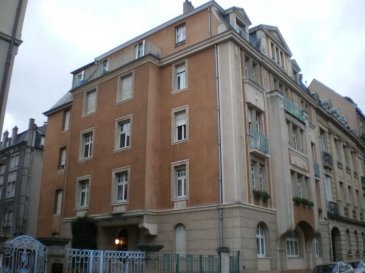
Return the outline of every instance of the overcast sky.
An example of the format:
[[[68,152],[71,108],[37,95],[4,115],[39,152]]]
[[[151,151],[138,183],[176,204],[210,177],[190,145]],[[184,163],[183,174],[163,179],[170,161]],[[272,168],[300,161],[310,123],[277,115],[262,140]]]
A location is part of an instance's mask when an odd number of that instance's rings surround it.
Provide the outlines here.
[[[21,132],[26,130],[29,118],[35,118],[38,125],[42,125],[47,119],[42,113],[49,109],[71,88],[72,78],[70,72],[94,60],[94,58],[119,45],[181,14],[184,0],[67,0],[29,0],[22,35],[23,41],[15,60],[4,126],[4,130],[11,130],[16,124]],[[304,1],[282,0],[216,0],[225,9],[235,6],[244,8],[252,23],[251,27],[260,24],[276,25],[281,32],[303,73],[303,79],[309,84],[315,78],[342,95],[351,97],[364,112],[365,106],[365,0],[308,0]],[[204,4],[208,0],[191,0],[195,7]]]

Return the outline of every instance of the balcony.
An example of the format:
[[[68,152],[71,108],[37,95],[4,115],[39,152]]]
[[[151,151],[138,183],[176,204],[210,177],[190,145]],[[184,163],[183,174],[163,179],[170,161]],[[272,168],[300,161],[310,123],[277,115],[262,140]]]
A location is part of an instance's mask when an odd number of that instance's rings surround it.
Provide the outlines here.
[[[269,149],[268,140],[267,136],[264,135],[257,131],[258,130],[251,129],[249,132],[249,145],[250,151],[257,151],[260,153],[267,155],[269,154]]]
[[[122,54],[118,55],[117,53],[109,58],[108,69],[109,70],[105,70],[102,63],[96,61],[86,66],[84,70],[80,73],[74,76],[73,84],[73,88],[78,87],[84,84],[109,72],[125,65],[133,61],[141,58],[148,55],[152,55],[156,57],[156,58],[160,58],[161,54],[161,50],[158,46],[153,43],[148,41],[144,41],[141,45],[140,49],[137,54],[134,47],[130,47],[125,49]]]
[[[338,208],[337,204],[331,201],[328,201],[327,204],[327,211],[329,215],[334,216],[339,216]]]
[[[316,179],[320,179],[320,165],[316,163],[314,163],[314,174]]]
[[[322,160],[323,166],[328,168],[333,169],[333,162],[332,157],[328,152],[324,151],[322,151]]]
[[[303,110],[291,101],[288,98],[284,97],[284,108],[286,112],[287,112],[299,120],[303,122],[305,122],[304,113],[303,115]]]

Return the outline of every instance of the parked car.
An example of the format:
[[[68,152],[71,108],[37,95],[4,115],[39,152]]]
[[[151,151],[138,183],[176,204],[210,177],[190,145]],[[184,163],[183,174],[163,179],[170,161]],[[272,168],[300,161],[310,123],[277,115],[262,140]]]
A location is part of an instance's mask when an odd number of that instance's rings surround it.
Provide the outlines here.
[[[350,263],[353,268],[355,273],[365,273],[365,262],[363,261],[359,261],[355,262],[352,262]]]
[[[318,265],[313,269],[312,273],[354,273],[354,271],[351,265],[343,262],[335,262],[333,263]]]

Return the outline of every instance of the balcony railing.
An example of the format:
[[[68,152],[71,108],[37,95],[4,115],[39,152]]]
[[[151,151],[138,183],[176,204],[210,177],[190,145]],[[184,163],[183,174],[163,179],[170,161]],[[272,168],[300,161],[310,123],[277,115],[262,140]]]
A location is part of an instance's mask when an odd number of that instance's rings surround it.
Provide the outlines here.
[[[322,162],[324,166],[329,168],[332,169],[333,169],[333,162],[332,157],[328,152],[324,151],[322,151]]]
[[[298,119],[303,122],[305,122],[304,113],[303,115],[303,110],[291,101],[286,97],[284,97],[284,108],[288,113],[292,115]]]
[[[330,215],[337,216],[339,215],[338,208],[337,204],[331,201],[328,201],[327,204],[327,211]]]
[[[320,179],[320,165],[316,163],[314,163],[314,172],[315,178]]]
[[[152,55],[160,59],[161,54],[161,50],[158,46],[153,43],[149,41],[145,41],[143,46],[142,55],[137,56],[135,52],[135,48],[131,47],[126,51],[122,54],[113,56],[110,60],[108,64],[108,71],[114,70],[131,62],[135,60],[143,57],[147,55]],[[91,64],[89,68],[85,69],[82,79],[76,79],[76,75],[74,78],[73,87],[77,87],[82,85],[108,72],[103,68],[102,63],[95,62],[95,64]]]
[[[267,136],[266,136],[262,134],[256,130],[251,129],[249,132],[249,140],[250,150],[257,150],[265,154],[269,154],[269,149],[268,140]]]

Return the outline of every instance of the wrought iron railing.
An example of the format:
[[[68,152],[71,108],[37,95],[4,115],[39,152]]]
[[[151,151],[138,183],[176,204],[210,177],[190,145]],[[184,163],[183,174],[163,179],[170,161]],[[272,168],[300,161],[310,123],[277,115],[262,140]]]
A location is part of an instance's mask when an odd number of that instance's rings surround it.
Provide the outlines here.
[[[257,150],[265,154],[269,154],[269,145],[267,136],[266,136],[262,134],[256,130],[255,129],[251,129],[249,132],[249,145],[251,150]]]
[[[338,207],[336,203],[331,201],[328,201],[327,204],[327,211],[330,215],[337,216],[339,215]]]
[[[327,167],[331,169],[333,169],[333,162],[331,154],[327,153],[329,152],[323,151],[322,152],[322,162],[325,167]]]
[[[303,122],[305,122],[304,114],[302,109],[291,101],[286,97],[284,97],[284,107],[285,111],[286,111],[290,114],[298,119]]]

